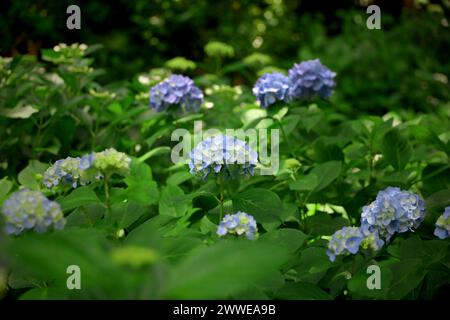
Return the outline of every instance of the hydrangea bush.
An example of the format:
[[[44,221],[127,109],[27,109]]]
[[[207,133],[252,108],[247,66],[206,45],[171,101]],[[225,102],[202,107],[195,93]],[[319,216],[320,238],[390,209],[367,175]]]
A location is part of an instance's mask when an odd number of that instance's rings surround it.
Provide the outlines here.
[[[357,99],[343,104],[337,97],[341,81],[370,81],[342,73],[338,76],[318,59],[299,62],[290,67],[271,56],[255,55],[240,63],[241,53],[227,44],[212,41],[205,47],[205,61],[192,61],[178,57],[162,65],[194,77],[174,74],[162,67],[142,72],[118,84],[103,85],[94,79],[99,73],[88,56],[96,47],[64,45],[41,52],[45,65],[29,57],[0,59],[0,151],[0,262],[7,261],[5,281],[0,275],[0,294],[10,299],[256,299],[427,299],[447,294],[450,259],[450,219],[449,118],[446,103],[421,116],[410,110],[371,115],[359,112]],[[82,290],[66,290],[66,269],[74,263],[82,269]],[[368,267],[379,265],[382,276],[382,289],[370,291],[367,286]],[[258,143],[246,143],[254,132]],[[273,170],[268,176],[261,173],[270,166]],[[212,135],[206,129],[221,132]]]

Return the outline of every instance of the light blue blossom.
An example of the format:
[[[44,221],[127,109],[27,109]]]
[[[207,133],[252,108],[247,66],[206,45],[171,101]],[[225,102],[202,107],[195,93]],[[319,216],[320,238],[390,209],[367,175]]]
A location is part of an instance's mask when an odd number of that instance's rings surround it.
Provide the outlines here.
[[[384,244],[384,241],[380,239],[377,232],[369,232],[363,228],[355,227],[343,227],[343,228],[335,232],[329,242],[328,247],[327,254],[330,259],[333,263],[338,255],[355,254],[361,249],[367,250],[376,251],[380,250]]]
[[[1,210],[6,219],[6,224],[5,229],[6,233],[17,235],[27,230],[33,230],[39,233],[44,232],[52,228],[55,229],[63,229],[66,221],[64,217],[59,204],[48,199],[39,191],[33,191],[26,189],[22,189],[12,194],[7,200],[5,200]]]
[[[52,166],[47,169],[43,176],[42,182],[47,188],[51,188],[60,185],[69,185],[75,188],[79,185],[85,185],[92,181],[84,173],[93,166],[94,158],[94,154],[89,154],[82,157],[78,157],[74,158],[70,157],[56,161]]]
[[[183,112],[193,112],[198,111],[203,101],[204,96],[201,90],[195,86],[193,80],[188,77],[174,74],[165,80],[159,83],[150,89],[150,97],[149,104],[155,111],[160,112],[168,110],[169,106],[176,105],[180,106]]]
[[[379,192],[375,200],[369,205],[363,207],[361,218],[361,227],[369,232],[377,232],[380,236],[388,241],[394,233],[401,233],[418,228],[426,214],[424,201],[417,195],[408,191],[403,191],[396,187],[389,187]]]
[[[445,208],[444,212],[437,220],[435,225],[436,227],[434,231],[434,235],[435,235],[441,239],[445,239],[450,237],[450,206]]]
[[[300,64],[296,64],[288,71],[291,84],[289,93],[292,98],[303,100],[309,100],[316,96],[323,98],[328,98],[331,96],[336,84],[334,79],[336,74],[323,65],[318,59],[301,62]]]
[[[191,151],[189,165],[191,173],[196,174],[201,173],[205,179],[211,172],[216,174],[221,172],[225,174],[229,177],[248,174],[252,175],[258,160],[258,156],[256,152],[251,149],[245,142],[234,137],[223,135],[217,135],[206,139],[201,142]]]
[[[222,237],[228,234],[232,234],[239,235],[245,234],[249,240],[254,240],[258,234],[257,229],[257,225],[255,219],[250,215],[244,212],[239,212],[230,216],[229,214],[224,217],[220,223],[217,230],[217,234]]]
[[[348,253],[355,254],[358,252],[360,245],[364,238],[363,232],[357,227],[343,227],[343,228],[335,232],[332,237],[328,245],[327,255],[331,261],[335,261],[337,255],[346,254]]]
[[[290,82],[288,77],[278,72],[274,72],[265,74],[258,79],[253,89],[253,93],[257,99],[260,103],[261,107],[266,108],[271,105],[278,101],[289,102],[290,98],[289,94]]]

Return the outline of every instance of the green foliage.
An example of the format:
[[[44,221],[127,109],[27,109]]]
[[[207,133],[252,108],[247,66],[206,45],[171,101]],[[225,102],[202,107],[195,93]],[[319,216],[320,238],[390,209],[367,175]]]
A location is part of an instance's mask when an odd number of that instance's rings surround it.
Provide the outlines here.
[[[24,187],[39,191],[60,205],[67,221],[65,229],[42,234],[29,232],[6,238],[1,220],[0,260],[8,261],[5,296],[9,299],[334,299],[431,299],[447,293],[450,283],[450,251],[448,240],[438,240],[433,234],[435,220],[450,203],[450,120],[448,87],[449,67],[444,52],[450,41],[441,23],[441,16],[419,11],[413,20],[405,11],[394,24],[387,13],[384,32],[368,31],[363,24],[364,12],[350,10],[335,17],[341,28],[326,25],[321,15],[295,13],[302,8],[298,1],[237,2],[239,7],[228,1],[214,3],[204,0],[192,7],[181,1],[141,1],[131,4],[119,1],[121,6],[129,10],[134,31],[113,33],[103,46],[76,44],[41,50],[40,58],[26,54],[0,60],[0,205],[15,191]],[[279,170],[270,176],[259,175],[260,163],[254,176],[238,179],[195,178],[184,163],[173,164],[171,157],[177,142],[170,136],[177,128],[193,133],[195,121],[201,121],[204,129],[246,129],[279,130]],[[359,225],[362,207],[372,202],[381,188],[396,186],[418,193],[426,200],[427,216],[417,231],[397,235],[378,252],[341,256],[331,263],[326,253],[331,234],[345,226]],[[330,100],[298,101],[263,109],[258,106],[251,91],[256,78],[267,72],[286,72],[293,62],[318,57],[338,74],[336,91]],[[77,188],[48,190],[41,182],[44,171],[58,159],[101,151],[112,147],[131,156],[130,171],[110,172],[105,178]],[[177,118],[148,109],[149,89],[172,73],[189,74],[204,93],[205,99],[199,112]],[[234,235],[219,237],[216,230],[224,214],[246,212],[256,219],[259,237],[253,241]],[[83,290],[68,290],[66,284],[70,264],[80,266]],[[367,268],[374,264],[381,268],[381,290],[369,290]],[[42,17],[30,14],[39,23],[36,32],[51,32],[54,21],[42,22]],[[222,27],[216,31],[201,27],[218,19]],[[94,1],[99,20],[104,22],[103,4]],[[149,47],[131,43],[136,37]],[[178,44],[180,38],[192,40],[191,44]],[[198,30],[198,37],[190,37],[189,30]],[[12,8],[21,9],[21,4],[14,2]],[[2,290],[2,273],[0,269],[0,295]]]

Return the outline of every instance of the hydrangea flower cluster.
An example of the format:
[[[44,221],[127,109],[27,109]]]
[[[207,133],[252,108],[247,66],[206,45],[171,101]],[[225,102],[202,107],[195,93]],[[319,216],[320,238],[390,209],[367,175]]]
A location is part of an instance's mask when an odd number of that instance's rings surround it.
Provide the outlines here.
[[[450,237],[450,206],[445,208],[444,212],[437,220],[435,225],[436,227],[434,231],[434,235],[435,235],[441,239],[445,239]]]
[[[289,90],[290,86],[290,82],[289,78],[281,73],[277,72],[268,73],[259,78],[256,83],[253,89],[253,93],[257,99],[260,103],[261,107],[266,108],[271,105],[278,101],[290,102]]]
[[[69,185],[74,188],[80,185],[85,185],[103,178],[104,174],[117,173],[123,174],[130,169],[131,158],[125,154],[114,149],[110,148],[100,152],[87,154],[81,157],[74,158],[70,157],[56,161],[52,166],[47,169],[43,176],[43,184],[48,188],[52,188],[58,186],[62,186]]]
[[[202,173],[205,180],[210,173],[215,173],[224,172],[230,177],[237,175],[248,174],[253,175],[254,169],[258,161],[258,155],[243,141],[231,136],[221,135],[211,137],[207,138],[201,142],[191,151],[189,165],[191,174],[195,174]]]
[[[364,236],[360,228],[356,227],[345,227],[340,230],[336,231],[333,235],[328,245],[327,255],[331,261],[335,261],[337,255],[348,253],[355,254],[358,252],[360,244],[363,240]]]
[[[127,155],[125,153],[119,152],[113,148],[109,148],[101,152],[94,153],[94,167],[102,173],[110,173],[114,172],[119,173],[123,173],[128,171],[130,167],[131,162],[131,158]]]
[[[401,190],[396,187],[389,187],[379,192],[375,200],[369,205],[362,208],[361,227],[345,227],[334,234],[330,240],[327,253],[331,261],[335,261],[336,255],[348,253],[354,254],[358,251],[360,247],[377,251],[396,233],[402,233],[417,228],[423,220],[426,214],[424,201],[416,194],[406,191]],[[435,233],[438,236],[450,236],[450,206],[441,219],[437,221]],[[447,226],[446,229],[441,226]]]
[[[60,229],[64,228],[66,221],[64,217],[59,204],[48,199],[39,191],[33,191],[26,189],[21,189],[11,195],[8,199],[4,201],[2,208],[2,212],[6,218],[6,224],[5,229],[6,233],[17,235],[27,230],[33,230],[40,233],[44,232],[52,228],[56,229]]]
[[[423,220],[426,214],[424,201],[416,194],[406,191],[401,190],[396,187],[389,187],[379,192],[375,200],[369,206],[363,206],[361,218],[361,227],[369,232],[378,232],[380,236],[388,241],[394,233],[402,233],[417,228]]]
[[[319,59],[314,59],[295,64],[288,72],[291,85],[289,94],[296,99],[307,100],[317,96],[323,98],[329,98],[331,95],[336,85],[334,80],[336,73],[331,71],[321,63]]]
[[[376,232],[370,233],[358,227],[343,227],[343,228],[335,232],[332,237],[329,243],[327,253],[329,258],[333,263],[335,260],[337,255],[350,254],[356,254],[360,248],[368,250],[378,251],[384,245],[384,241],[380,239]]]
[[[43,179],[43,183],[47,188],[51,188],[61,184],[66,184],[71,185],[74,189],[79,185],[85,185],[91,182],[91,176],[86,174],[87,170],[91,168],[93,164],[94,160],[94,156],[92,153],[82,157],[78,157],[74,158],[70,157],[56,161],[44,174]]]
[[[183,110],[186,111],[193,112],[198,111],[203,101],[203,93],[199,88],[195,86],[193,80],[188,77],[174,74],[165,80],[159,83],[150,89],[150,97],[149,104],[156,112],[166,111],[171,105],[180,105]]]
[[[227,234],[231,234],[240,235],[245,234],[249,240],[254,240],[258,235],[256,222],[252,215],[240,211],[235,214],[231,215],[227,214],[220,223],[217,230],[217,234],[221,237],[225,236]]]

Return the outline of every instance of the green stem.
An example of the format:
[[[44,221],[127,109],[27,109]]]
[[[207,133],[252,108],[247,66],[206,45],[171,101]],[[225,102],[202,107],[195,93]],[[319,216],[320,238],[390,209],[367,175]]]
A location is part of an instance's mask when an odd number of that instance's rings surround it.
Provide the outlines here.
[[[292,151],[288,137],[286,133],[280,120],[274,117],[270,116],[269,118],[275,121],[280,129],[281,133],[282,133],[283,139],[285,142],[291,156],[295,159],[297,158],[296,154]]]
[[[224,209],[223,207],[224,203],[224,179],[223,174],[219,174],[219,178],[218,180],[220,192],[220,199],[219,197],[220,203],[220,217],[219,221],[221,221],[223,217],[223,213]]]
[[[109,177],[110,176],[106,175],[104,177],[104,186],[105,200],[105,204],[109,212],[111,206],[110,202],[109,185]]]

